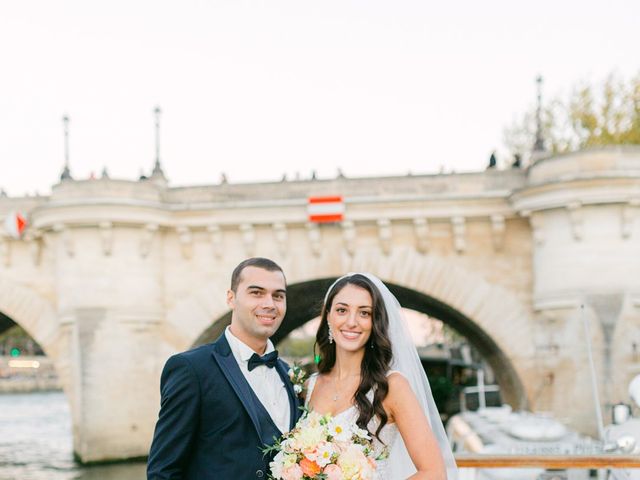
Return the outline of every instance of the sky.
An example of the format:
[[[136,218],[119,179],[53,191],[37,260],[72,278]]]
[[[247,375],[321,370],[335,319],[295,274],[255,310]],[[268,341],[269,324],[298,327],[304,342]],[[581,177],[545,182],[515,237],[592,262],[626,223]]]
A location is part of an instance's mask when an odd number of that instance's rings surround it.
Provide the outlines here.
[[[58,179],[64,163],[63,114],[69,115],[70,169],[75,179],[98,175],[105,166],[112,178],[134,179],[151,170],[155,159],[154,106],[161,106],[160,159],[171,186],[219,183],[223,172],[231,183],[273,181],[286,176],[333,178],[340,168],[347,176],[399,175],[484,169],[494,148],[502,152],[503,129],[535,103],[535,76],[543,74],[545,96],[561,95],[579,81],[600,82],[612,71],[628,78],[640,72],[640,2],[629,0],[501,1],[497,0],[442,2],[423,0],[206,0],[109,0],[26,0],[0,3],[0,187],[11,195],[47,194]]]

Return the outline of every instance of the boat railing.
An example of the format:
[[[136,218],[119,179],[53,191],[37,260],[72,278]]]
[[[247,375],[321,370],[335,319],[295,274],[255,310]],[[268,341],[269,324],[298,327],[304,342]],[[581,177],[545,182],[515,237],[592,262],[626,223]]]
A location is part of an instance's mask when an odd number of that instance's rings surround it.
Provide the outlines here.
[[[486,407],[486,393],[493,392],[499,392],[500,390],[499,385],[480,385],[478,386],[468,387],[464,387],[460,392],[460,411],[464,412],[468,410],[467,403],[467,395],[472,394],[478,394],[478,404],[480,408]]]
[[[517,455],[507,454],[503,455],[459,453],[454,455],[459,468],[543,468],[551,470],[560,469],[640,469],[640,455],[610,454],[578,455]]]

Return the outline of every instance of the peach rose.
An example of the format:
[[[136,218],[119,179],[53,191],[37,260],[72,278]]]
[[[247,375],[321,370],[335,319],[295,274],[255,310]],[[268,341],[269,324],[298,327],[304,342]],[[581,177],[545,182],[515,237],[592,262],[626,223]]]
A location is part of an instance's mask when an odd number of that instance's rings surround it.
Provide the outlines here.
[[[325,467],[323,473],[327,476],[327,480],[342,480],[342,471],[339,466],[338,466],[334,464],[330,464]]]
[[[304,474],[301,467],[297,464],[295,464],[287,468],[282,471],[282,480],[302,480]]]
[[[304,474],[312,478],[316,475],[322,471],[321,467],[314,461],[312,461],[305,457],[300,462],[300,466]]]

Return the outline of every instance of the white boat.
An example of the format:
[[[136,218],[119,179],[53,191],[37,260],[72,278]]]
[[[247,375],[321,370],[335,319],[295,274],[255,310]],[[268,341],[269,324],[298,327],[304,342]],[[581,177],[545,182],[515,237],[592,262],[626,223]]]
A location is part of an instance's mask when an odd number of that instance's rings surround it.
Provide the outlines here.
[[[602,441],[575,432],[548,414],[525,412],[513,412],[509,404],[498,407],[483,407],[475,411],[464,411],[452,417],[447,424],[447,432],[454,452],[494,455],[590,455],[608,453],[627,455],[640,455],[640,419],[631,416],[632,407],[627,404],[621,403],[613,406],[613,423],[603,428]],[[551,478],[552,473],[540,468],[501,468],[499,469],[465,469],[461,471],[460,480],[533,480],[541,478]],[[605,478],[612,480],[640,480],[640,469],[616,469],[603,473]],[[564,470],[552,472],[558,478],[570,480],[585,480],[589,478],[587,470]],[[634,403],[640,408],[640,374],[629,385],[629,394]],[[494,386],[482,386],[467,389],[474,394],[498,388]]]
[[[613,423],[603,428],[604,451],[609,452],[621,453],[628,455],[640,455],[640,418],[634,418],[631,414],[632,410],[631,405],[620,403],[613,406]],[[611,471],[611,480],[640,480],[640,469],[617,469]],[[629,383],[629,396],[636,406],[640,407],[640,375],[638,375]]]
[[[640,455],[640,418],[632,418],[632,406],[622,403],[613,406],[613,423],[605,427],[600,402],[592,353],[589,325],[584,314],[584,305],[580,305],[580,311],[584,325],[589,367],[592,383],[592,391],[598,428],[598,440],[585,436],[573,431],[547,414],[524,412],[513,412],[508,405],[486,408],[484,395],[489,389],[498,390],[498,386],[484,386],[482,371],[478,372],[478,385],[464,390],[477,394],[480,407],[476,412],[465,411],[465,394],[461,395],[462,412],[449,419],[447,430],[453,451],[481,454],[508,455],[590,455],[605,454]],[[580,480],[589,478],[589,471],[577,469],[547,472],[543,469],[518,469],[503,468],[499,469],[462,469],[460,480],[531,480],[554,479]],[[598,477],[610,480],[640,480],[640,469],[614,469],[600,472]],[[629,396],[640,409],[640,374],[629,384]]]
[[[546,414],[526,412],[513,412],[510,406],[504,405],[500,407],[488,407],[474,411],[465,411],[451,418],[447,426],[448,435],[455,453],[463,452],[492,455],[575,455],[601,453],[603,448],[600,442],[572,430]],[[545,468],[497,468],[495,469],[466,469],[462,471],[461,480],[533,480],[544,477]],[[588,474],[587,470],[569,470],[556,473],[558,477],[570,480],[587,480]]]

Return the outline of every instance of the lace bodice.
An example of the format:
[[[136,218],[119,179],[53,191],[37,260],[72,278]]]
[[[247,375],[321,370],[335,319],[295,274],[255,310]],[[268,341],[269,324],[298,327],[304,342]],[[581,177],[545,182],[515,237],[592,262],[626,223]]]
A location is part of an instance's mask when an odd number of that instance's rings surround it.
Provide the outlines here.
[[[398,433],[398,429],[395,423],[387,423],[382,429],[379,435],[380,440],[374,437],[372,443],[377,456],[389,451],[395,440]],[[359,415],[356,405],[352,406],[335,415],[334,418],[344,418],[349,422],[355,422]],[[381,460],[377,462],[377,469],[373,480],[389,480],[386,474],[387,460]],[[319,374],[315,373],[310,377],[308,385],[305,402],[305,407],[308,407],[318,375]],[[370,421],[367,429],[371,432],[375,432],[379,425],[379,419],[374,416]],[[366,396],[372,401],[373,399],[373,392],[369,391]]]

